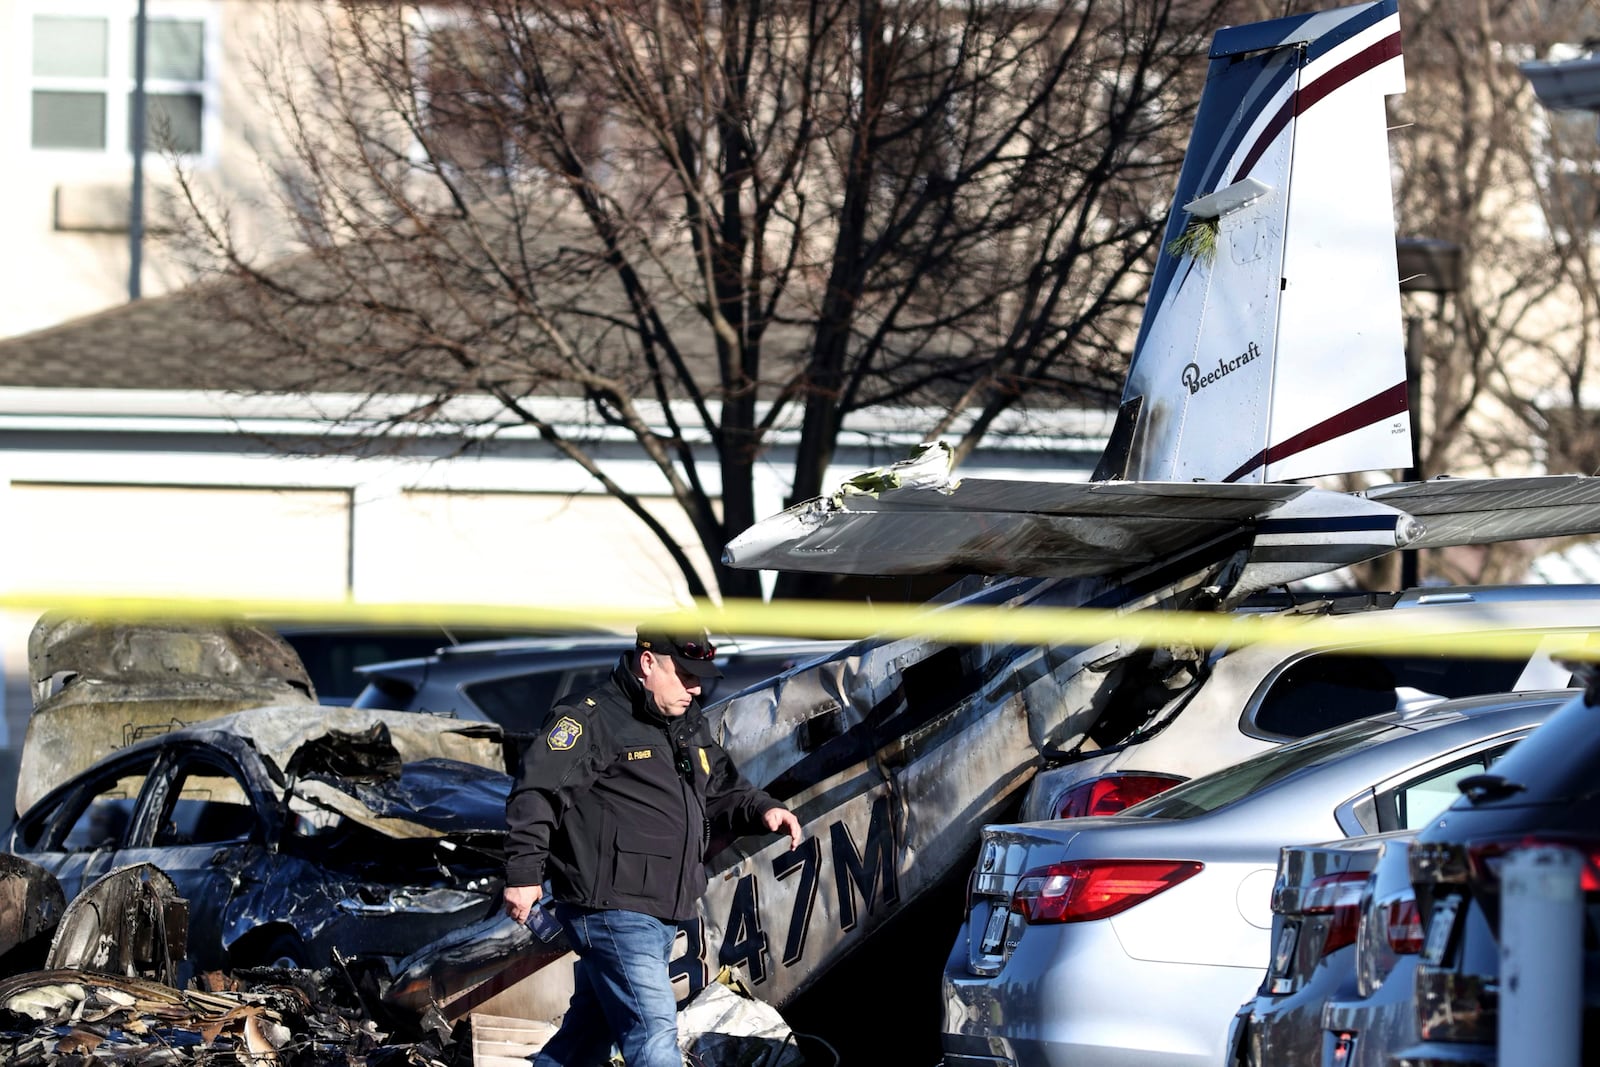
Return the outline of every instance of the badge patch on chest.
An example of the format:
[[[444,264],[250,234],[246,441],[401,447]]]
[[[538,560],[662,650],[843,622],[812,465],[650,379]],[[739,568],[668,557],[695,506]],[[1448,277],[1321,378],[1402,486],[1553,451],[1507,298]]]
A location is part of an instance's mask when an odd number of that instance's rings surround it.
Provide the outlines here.
[[[563,716],[554,726],[547,737],[547,742],[550,749],[556,751],[564,751],[572,749],[584,730],[582,724],[570,717]]]

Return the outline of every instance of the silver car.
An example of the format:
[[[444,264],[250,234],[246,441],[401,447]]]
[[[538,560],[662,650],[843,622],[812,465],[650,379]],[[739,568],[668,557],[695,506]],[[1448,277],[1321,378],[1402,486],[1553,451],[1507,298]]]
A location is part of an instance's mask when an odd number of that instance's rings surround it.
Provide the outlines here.
[[[1348,995],[1328,1000],[1322,1011],[1322,1053],[1318,1067],[1391,1067],[1390,1053],[1407,1048],[1419,1040],[1414,994],[1415,976],[1423,944],[1423,927],[1409,868],[1406,839],[1384,843],[1362,901],[1355,953],[1355,988]]]
[[[1412,897],[1410,911],[1381,912],[1369,923],[1366,906],[1372,899],[1370,884],[1375,866],[1386,852],[1403,857],[1415,831],[1404,830],[1312,845],[1287,846],[1281,852],[1272,901],[1271,957],[1266,976],[1254,998],[1243,1005],[1230,1033],[1228,1067],[1262,1067],[1267,1064],[1318,1067],[1324,1052],[1324,1011],[1330,1002],[1351,1000],[1357,995],[1359,942],[1376,934],[1384,941],[1420,937],[1420,923]],[[1332,1045],[1347,1062],[1354,1046],[1349,1033],[1336,1035]],[[1408,821],[1421,817],[1423,811],[1408,811]]]
[[[1280,848],[1291,844],[1413,828],[1424,813],[1431,815],[1460,779],[1481,770],[1569,699],[1570,691],[1535,695],[1476,697],[1360,720],[1269,751],[1216,773],[1196,778],[1115,816],[985,827],[971,884],[969,910],[946,964],[942,985],[945,1067],[1070,1064],[1076,1067],[1155,1067],[1223,1064],[1231,1018],[1260,984],[1270,951],[1271,896]]]
[[[1277,613],[1283,619],[1319,617],[1324,623],[1303,644],[1278,643],[1216,648],[1203,656],[1190,650],[1164,650],[1117,688],[1119,702],[1088,730],[1088,740],[1061,754],[1029,784],[1018,819],[1026,821],[1113,813],[1187,779],[1210,772],[1284,743],[1356,718],[1473,694],[1540,691],[1572,685],[1571,671],[1552,660],[1551,651],[1600,625],[1600,586],[1447,587],[1416,589],[1400,594],[1369,594],[1316,602]],[[1362,627],[1377,617],[1389,625],[1403,620],[1422,634],[1541,633],[1552,635],[1533,655],[1520,658],[1460,657],[1389,650],[1361,639]],[[1349,639],[1328,635],[1347,629]],[[1153,694],[1137,701],[1128,694]]]

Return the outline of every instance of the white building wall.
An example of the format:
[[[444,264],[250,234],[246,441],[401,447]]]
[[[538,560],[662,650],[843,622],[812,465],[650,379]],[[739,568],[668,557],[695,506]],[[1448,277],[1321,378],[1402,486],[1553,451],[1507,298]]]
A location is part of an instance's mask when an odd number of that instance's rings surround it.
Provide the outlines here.
[[[130,249],[126,219],[134,169],[127,136],[128,96],[132,86],[132,42],[137,0],[0,0],[0,145],[9,164],[0,173],[0,201],[6,208],[6,253],[0,257],[0,338],[26,333],[121,304],[129,297]],[[254,236],[269,233],[269,215],[253,216],[253,206],[267,193],[254,145],[269,132],[261,94],[251,83],[252,53],[266,40],[275,4],[244,0],[146,0],[150,22],[172,19],[200,27],[204,64],[200,79],[179,83],[152,78],[146,84],[152,92],[198,93],[204,98],[201,151],[183,157],[183,165],[204,187],[225,192],[236,207],[233,220]],[[105,97],[107,121],[103,149],[36,147],[33,131],[33,98],[36,91],[91,92]],[[104,78],[43,75],[35,46],[39,18],[102,20],[108,29]],[[142,296],[157,295],[191,281],[185,269],[157,239],[143,242]],[[174,190],[172,162],[153,147],[144,158],[146,219],[153,230],[159,227],[162,199]]]
[[[687,584],[646,528],[581,470],[528,433],[513,429],[462,455],[462,440],[422,436],[396,455],[287,455],[264,442],[327,430],[297,401],[122,391],[0,389],[0,559],[0,594],[143,596],[235,600],[474,605],[680,607],[690,603]],[[968,476],[1086,479],[1104,444],[1112,413],[1075,411],[1011,417],[1003,433],[961,469]],[[647,505],[709,574],[709,562],[657,472],[630,443],[569,420],[567,432],[589,434],[610,475]],[[841,443],[830,481],[903,458],[920,440],[910,427],[930,424],[928,412],[884,412],[852,424]],[[26,645],[37,611],[0,612],[0,657],[7,676],[8,730],[0,745],[19,743],[28,710]],[[777,513],[790,491],[794,436],[781,434],[758,472],[758,512]],[[717,464],[704,445],[702,475],[717,494]]]

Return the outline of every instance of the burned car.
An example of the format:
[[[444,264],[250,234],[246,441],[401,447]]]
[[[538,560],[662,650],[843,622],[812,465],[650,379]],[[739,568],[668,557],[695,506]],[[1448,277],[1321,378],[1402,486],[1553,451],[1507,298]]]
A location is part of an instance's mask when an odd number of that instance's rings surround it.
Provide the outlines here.
[[[243,711],[128,745],[49,791],[20,817],[4,846],[54,874],[69,900],[106,872],[134,864],[151,863],[169,875],[189,904],[188,965],[193,973],[253,966],[347,966],[383,988],[392,962],[457,930],[500,915],[504,803],[510,785],[498,727],[431,716],[334,707],[279,705]],[[538,945],[524,932],[527,943],[515,947],[547,961],[565,954],[564,944]],[[568,976],[564,993],[549,982],[556,1011],[571,989]]]

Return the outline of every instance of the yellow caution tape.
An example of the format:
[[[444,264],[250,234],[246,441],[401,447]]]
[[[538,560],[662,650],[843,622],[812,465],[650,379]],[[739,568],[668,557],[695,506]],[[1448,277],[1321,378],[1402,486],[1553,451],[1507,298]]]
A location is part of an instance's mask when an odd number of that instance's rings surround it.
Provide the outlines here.
[[[1113,640],[1128,645],[1191,645],[1204,648],[1262,643],[1284,645],[1377,645],[1396,653],[1484,657],[1525,657],[1541,647],[1555,657],[1600,660],[1600,642],[1581,630],[1553,637],[1541,632],[1487,629],[1441,633],[1424,610],[1385,611],[1329,617],[1185,612],[1154,609],[1125,613],[1101,609],[1028,606],[1023,608],[868,604],[824,601],[778,602],[734,600],[667,611],[658,605],[530,606],[508,604],[239,598],[191,598],[140,596],[91,596],[42,592],[0,594],[0,610],[130,620],[243,617],[308,624],[401,626],[425,624],[482,628],[569,630],[599,627],[629,633],[643,619],[665,627],[704,628],[714,633],[830,638],[925,638],[955,643],[1011,643],[1089,646]]]

